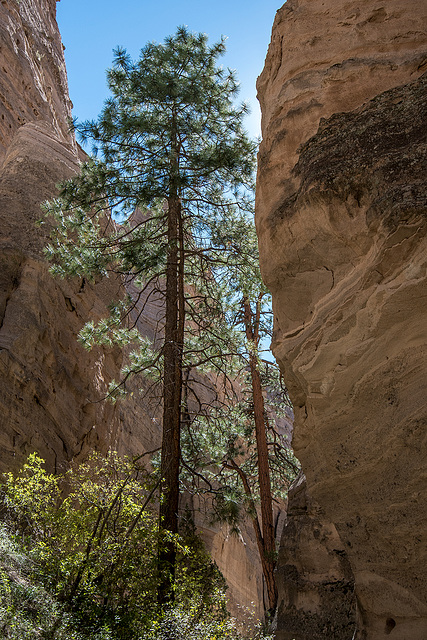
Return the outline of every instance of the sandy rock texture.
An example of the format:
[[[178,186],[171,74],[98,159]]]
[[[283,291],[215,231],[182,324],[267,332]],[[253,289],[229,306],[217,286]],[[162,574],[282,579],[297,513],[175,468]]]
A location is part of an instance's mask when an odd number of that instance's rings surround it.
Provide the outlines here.
[[[40,204],[57,193],[55,185],[78,170],[78,149],[73,136],[69,134],[68,120],[71,114],[62,44],[56,21],[56,2],[51,0],[3,0],[0,4],[0,220],[0,469],[16,467],[29,452],[37,450],[53,469],[94,446],[102,450],[112,447],[124,453],[144,451],[158,445],[160,435],[155,409],[131,401],[122,406],[98,401],[104,396],[110,380],[117,377],[124,356],[118,351],[96,350],[88,354],[76,341],[77,333],[89,318],[98,318],[106,313],[106,305],[120,293],[120,283],[109,280],[92,285],[84,281],[68,282],[52,279],[42,257],[42,248],[47,242],[47,230],[35,224],[42,216]]]
[[[229,612],[244,624],[247,631],[253,627],[254,621],[264,618],[264,614],[268,607],[268,596],[261,570],[258,550],[252,524],[249,520],[241,523],[238,535],[231,531],[231,527],[227,524],[212,523],[212,507],[209,497],[186,494],[182,500],[182,513],[188,507],[194,515],[194,521],[197,531],[202,538],[228,585],[227,595]],[[279,542],[286,519],[286,507],[283,503],[274,509],[274,524],[277,543]]]
[[[414,1],[289,0],[276,14],[271,44],[258,87],[263,116],[257,192],[257,219],[263,276],[272,293],[275,318],[274,352],[280,363],[294,403],[295,415],[294,447],[306,475],[309,494],[338,532],[354,573],[358,610],[358,638],[420,640],[427,637],[427,531],[424,523],[427,515],[426,363],[427,257],[426,222],[426,136],[427,4]]]
[[[322,640],[327,637],[336,640],[346,640],[353,637],[356,626],[354,579],[344,546],[338,535],[335,526],[326,520],[321,508],[308,495],[305,476],[301,473],[289,489],[287,516],[281,539],[278,562],[277,579],[279,598],[276,640],[296,640],[307,638],[311,640]]]
[[[68,86],[62,44],[56,21],[56,0],[38,0],[32,1],[2,0],[0,4],[0,50],[1,56],[0,95],[1,108],[0,121],[0,158],[4,156],[13,139],[18,128],[24,124],[35,122],[46,122],[50,124],[57,138],[64,144],[76,150],[75,141],[68,135],[68,120],[71,116],[71,102],[68,95]]]

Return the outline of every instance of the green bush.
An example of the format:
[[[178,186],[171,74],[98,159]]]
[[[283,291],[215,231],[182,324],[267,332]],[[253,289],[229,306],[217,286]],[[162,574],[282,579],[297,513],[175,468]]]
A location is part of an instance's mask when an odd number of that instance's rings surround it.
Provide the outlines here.
[[[0,578],[1,611],[0,622],[9,635],[3,637],[15,640],[29,638],[112,640],[228,640],[241,638],[234,622],[227,613],[224,579],[205,550],[188,515],[181,536],[172,536],[178,559],[174,588],[174,606],[160,611],[157,604],[157,553],[159,544],[158,517],[150,503],[157,487],[155,479],[137,464],[112,452],[106,457],[94,453],[86,463],[74,466],[61,477],[46,473],[42,458],[33,453],[17,474],[5,473],[1,502],[3,519],[14,536],[15,544],[7,537],[7,558],[25,566],[25,578],[13,581],[2,564]],[[16,618],[15,628],[10,622]],[[15,616],[18,609],[23,615]]]
[[[195,619],[192,612],[185,611],[182,607],[174,607],[163,612],[161,617],[153,622],[151,626],[145,630],[144,635],[139,637],[138,640],[244,640],[245,636],[238,630],[238,625],[235,619],[228,617],[221,620],[205,616],[201,618]],[[263,632],[262,627],[259,625],[253,629],[250,636],[251,640],[272,640],[272,636],[267,635]]]
[[[148,510],[147,495],[150,489],[148,474],[128,460],[122,460],[113,452],[105,458],[94,453],[88,462],[74,467],[61,477],[55,477],[44,470],[42,461],[36,454],[32,454],[17,475],[6,474],[3,501],[9,521],[22,536],[25,551],[33,561],[37,575],[59,600],[66,603],[85,627],[95,630],[104,624],[116,631],[118,637],[128,637],[133,622],[141,623],[152,615],[156,577],[157,524],[155,514]]]
[[[18,541],[14,540],[5,526],[0,524],[0,637],[6,640],[35,640],[39,639],[50,640],[85,640],[85,636],[78,632],[72,618],[63,605],[57,602],[47,590],[40,584],[34,581],[34,567],[32,562],[23,554]],[[93,640],[112,640],[110,635],[100,633],[91,635]]]

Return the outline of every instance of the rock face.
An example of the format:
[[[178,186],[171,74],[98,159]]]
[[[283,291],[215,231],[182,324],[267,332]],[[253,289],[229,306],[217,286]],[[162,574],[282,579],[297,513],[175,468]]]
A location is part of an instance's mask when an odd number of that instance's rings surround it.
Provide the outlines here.
[[[0,6],[0,28],[2,67],[0,83],[1,110],[0,119],[0,195],[1,235],[0,245],[1,277],[0,327],[1,407],[1,468],[6,469],[20,464],[25,454],[37,449],[53,468],[77,454],[82,448],[86,436],[92,440],[93,426],[111,424],[111,410],[90,402],[100,397],[100,387],[105,387],[102,377],[102,353],[96,358],[82,353],[82,359],[76,360],[75,336],[92,305],[104,306],[93,291],[89,294],[67,284],[53,281],[41,259],[41,249],[46,242],[45,231],[36,227],[35,222],[41,218],[40,202],[55,194],[55,183],[77,171],[78,162],[76,142],[67,132],[67,118],[71,115],[61,41],[55,21],[56,2],[2,2]]]
[[[110,279],[91,285],[84,281],[68,282],[52,279],[42,256],[42,249],[47,242],[47,230],[35,224],[42,216],[40,204],[57,193],[55,184],[78,171],[79,152],[68,123],[71,113],[62,43],[56,21],[56,0],[3,0],[0,5],[0,39],[1,55],[0,94],[0,282],[0,427],[0,470],[16,467],[29,452],[36,450],[45,458],[52,469],[94,447],[104,451],[111,447],[123,454],[154,449],[160,441],[159,409],[141,401],[131,400],[121,405],[100,402],[111,379],[117,378],[124,355],[118,351],[97,349],[88,354],[76,341],[77,334],[86,320],[99,318],[106,313],[108,303],[121,294],[121,282]]]
[[[37,0],[31,2],[12,0],[2,0],[0,6],[1,27],[0,38],[2,72],[0,78],[0,99],[1,103],[0,126],[0,158],[3,158],[6,151],[11,144],[18,128],[24,124],[37,122],[48,123],[54,132],[56,138],[65,146],[76,152],[75,142],[68,133],[68,120],[71,116],[71,104],[68,94],[68,88],[62,44],[56,21],[56,0]]]
[[[295,408],[294,448],[306,475],[309,494],[340,535],[354,574],[358,609],[358,637],[379,640],[386,637],[415,640],[427,638],[427,532],[424,524],[427,513],[426,438],[426,281],[427,259],[426,129],[427,5],[414,0],[398,1],[289,0],[277,13],[266,64],[258,85],[263,116],[257,192],[257,219],[263,276],[273,295],[275,330],[273,350],[282,367]]]
[[[40,204],[57,193],[55,184],[79,170],[79,151],[68,124],[71,113],[62,43],[56,21],[56,2],[52,0],[7,0],[0,3],[0,38],[2,69],[0,76],[0,282],[0,364],[1,374],[0,397],[0,470],[15,468],[29,452],[36,450],[45,458],[52,469],[94,447],[104,451],[111,447],[123,454],[153,449],[159,442],[158,409],[132,400],[121,406],[99,401],[105,396],[109,381],[118,376],[123,357],[119,351],[97,349],[88,354],[76,341],[78,332],[87,320],[99,318],[107,312],[107,303],[121,295],[121,282],[106,279],[92,286],[85,281],[69,282],[51,279],[41,251],[47,242],[48,230],[35,224],[42,216]]]
[[[249,520],[241,524],[239,534],[231,533],[229,525],[212,524],[211,519],[212,510],[209,498],[185,495],[183,501],[194,515],[194,519],[197,530],[227,583],[228,608],[235,617],[250,629],[256,619],[263,619],[265,612],[268,608],[268,599],[266,586],[260,568],[259,554],[251,522]],[[286,518],[286,510],[283,504],[274,510],[274,521],[276,540],[279,542]]]
[[[312,501],[307,492],[305,475],[301,474],[289,489],[287,520],[282,535],[278,560],[277,581],[280,595],[278,612],[276,640],[296,640],[307,638],[311,640],[322,640],[327,637],[336,640],[347,640],[353,637],[356,625],[354,586],[354,579],[345,549],[333,524],[326,520],[319,506]]]

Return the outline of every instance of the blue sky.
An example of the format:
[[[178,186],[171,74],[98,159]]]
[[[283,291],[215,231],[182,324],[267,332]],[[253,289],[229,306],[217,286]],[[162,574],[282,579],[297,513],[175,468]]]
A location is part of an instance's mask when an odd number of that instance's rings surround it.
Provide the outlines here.
[[[212,0],[208,2],[193,0],[176,1],[160,0],[62,0],[57,5],[57,18],[64,46],[71,99],[74,105],[73,114],[80,121],[97,117],[108,94],[105,79],[105,70],[111,65],[113,49],[118,45],[124,46],[133,59],[137,58],[142,47],[149,41],[162,42],[165,37],[174,33],[178,25],[186,24],[191,30],[206,32],[212,44],[222,35],[227,36],[227,54],[220,60],[223,65],[236,70],[241,84],[240,99],[249,103],[252,111],[245,124],[251,136],[260,135],[258,103],[256,99],[256,79],[262,70],[276,11],[283,4],[283,0]]]

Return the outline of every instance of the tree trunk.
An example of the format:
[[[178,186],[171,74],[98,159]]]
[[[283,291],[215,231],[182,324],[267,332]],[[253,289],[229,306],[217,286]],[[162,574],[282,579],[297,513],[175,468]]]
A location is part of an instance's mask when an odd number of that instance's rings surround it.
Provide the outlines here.
[[[260,299],[258,303],[255,318],[250,306],[249,300],[244,298],[244,315],[246,334],[249,343],[253,345],[253,349],[250,353],[249,360],[251,377],[258,464],[258,477],[260,494],[263,549],[262,567],[266,583],[270,613],[275,611],[277,604],[277,587],[274,573],[275,565],[275,542],[270,473],[268,457],[268,449],[266,435],[266,416],[257,356],[259,343]]]
[[[182,286],[180,282],[180,262],[183,258],[179,251],[179,235],[181,212],[181,204],[178,197],[169,197],[168,202],[168,251],[166,277],[166,296],[164,349],[163,418],[163,433],[161,453],[161,477],[160,531],[167,531],[173,534],[178,532],[179,477],[180,465],[180,435],[181,419],[180,412],[182,384],[183,319],[180,299]],[[175,571],[176,553],[174,543],[161,539],[159,549],[159,568],[160,574],[158,596],[159,605],[174,599],[172,587]]]
[[[163,404],[163,429],[161,455],[161,487],[160,520],[159,527],[160,533],[166,531],[174,534],[178,534],[178,523],[181,421],[182,368],[184,329],[184,249],[182,211],[179,182],[179,171],[180,145],[177,133],[176,111],[174,106],[172,112],[170,150],[168,207],[167,222],[168,220],[165,310],[165,330],[163,351],[164,361]],[[174,541],[168,541],[160,536],[159,557],[159,578],[158,601],[160,605],[173,600],[173,582],[175,574],[176,556]]]

